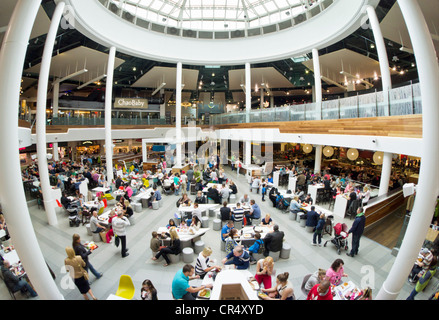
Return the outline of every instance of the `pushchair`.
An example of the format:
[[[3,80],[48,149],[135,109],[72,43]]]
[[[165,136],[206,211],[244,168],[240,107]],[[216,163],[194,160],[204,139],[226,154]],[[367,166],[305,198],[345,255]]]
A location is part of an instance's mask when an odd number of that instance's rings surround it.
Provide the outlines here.
[[[168,195],[173,193],[174,191],[172,189],[172,185],[170,184],[162,184],[162,190],[164,194]]]
[[[285,211],[289,209],[289,203],[283,196],[279,194],[276,200],[276,207],[280,210]]]
[[[348,243],[347,239],[349,234],[348,233],[348,227],[345,223],[341,224],[342,223],[337,223],[334,227],[334,232],[335,236],[331,240],[327,240],[324,245],[325,248],[326,246],[329,241],[333,243],[336,247],[337,249],[337,253],[340,254],[341,253],[341,249],[348,250]]]
[[[73,226],[79,227],[81,220],[79,216],[79,207],[77,206],[70,206],[67,208],[66,209],[69,214],[69,223],[70,227],[75,227]]]

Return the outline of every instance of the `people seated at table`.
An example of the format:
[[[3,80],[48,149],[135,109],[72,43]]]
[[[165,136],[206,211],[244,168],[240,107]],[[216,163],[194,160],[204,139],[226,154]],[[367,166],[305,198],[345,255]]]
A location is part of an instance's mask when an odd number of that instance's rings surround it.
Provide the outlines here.
[[[273,221],[270,214],[268,212],[262,220],[261,218],[261,222],[260,225],[263,226],[271,226],[273,225]]]
[[[247,223],[245,224],[249,226],[252,225],[252,220],[255,219],[260,219],[261,217],[261,210],[259,206],[256,203],[254,199],[250,200],[250,211],[246,214],[245,215]]]
[[[172,228],[173,227],[177,227],[174,220],[173,219],[169,219],[169,221],[166,227],[168,229]]]
[[[182,269],[177,272],[173,279],[171,288],[173,297],[174,299],[191,300],[195,300],[198,294],[198,292],[206,288],[212,288],[212,284],[202,285],[198,287],[194,287],[189,285],[189,281],[195,279],[201,278],[198,275],[194,276],[195,272],[195,268],[189,264],[185,264]]]
[[[197,215],[194,215],[191,220],[189,227],[189,232],[193,234],[195,234],[202,226],[201,220],[199,219]]]
[[[183,193],[182,197],[178,200],[176,205],[178,206],[176,207],[185,206],[190,206],[192,202],[189,198],[187,194],[188,193]]]
[[[278,194],[278,192],[277,188],[274,187],[270,189],[269,194],[269,198],[272,203],[273,207],[276,207],[276,202]]]
[[[323,280],[322,282],[315,285],[312,288],[309,292],[307,298],[307,300],[333,300],[333,296],[331,290],[331,283],[327,280]]]
[[[161,244],[161,242],[159,238],[159,234],[155,231],[154,231],[151,233],[150,248],[153,254],[159,251]]]
[[[272,257],[269,256],[262,259],[259,259],[256,263],[256,271],[255,278],[259,285],[263,284],[264,288],[269,290],[272,286],[272,280],[271,278],[274,273],[274,262]]]
[[[283,243],[284,236],[284,232],[283,231],[279,231],[279,227],[276,223],[273,227],[273,232],[269,232],[265,237],[264,239],[265,249],[264,255],[267,256],[269,255],[269,252],[277,252],[281,251]]]
[[[249,194],[245,194],[240,198],[239,203],[242,205],[249,205],[250,201],[250,199],[248,195]]]
[[[212,265],[210,265],[211,259],[210,261],[210,257],[212,253],[212,249],[209,247],[205,247],[199,254],[196,261],[195,268],[195,274],[199,276],[201,278],[199,279],[204,279],[207,273],[213,270],[220,270],[220,266]]]
[[[227,221],[232,219],[231,209],[230,208],[227,201],[225,201],[224,200],[223,205],[220,209],[220,214],[222,222],[223,221]]]
[[[264,250],[264,243],[262,239],[261,240],[261,235],[259,232],[255,232],[254,239],[255,237],[255,241],[248,249],[248,251],[250,255],[250,264],[254,264],[256,263],[256,259],[253,257],[253,253],[254,254],[260,253],[263,254]]]
[[[38,295],[29,283],[25,280],[16,275],[11,269],[12,267],[9,261],[7,260],[3,260],[3,262],[1,266],[1,270],[3,278],[4,281],[7,287],[13,292],[15,292],[19,290],[24,293],[29,292],[30,296],[33,297],[39,296]]]
[[[322,269],[318,269],[317,271],[312,274],[311,275],[306,282],[303,289],[304,290],[306,294],[308,294],[314,286],[321,283],[325,280],[326,276],[326,270]]]
[[[320,216],[320,214],[315,211],[315,206],[311,206],[310,211],[307,212],[306,225],[307,227],[314,228],[316,227]]]
[[[237,245],[222,261],[224,265],[234,265],[235,269],[241,270],[248,269],[250,264],[250,256],[248,252],[240,245]]]
[[[171,244],[161,249],[160,250],[152,260],[157,261],[162,255],[166,262],[164,265],[165,267],[169,265],[171,262],[168,256],[170,254],[176,254],[174,255],[180,254],[181,250],[180,245],[180,241],[176,228],[171,228],[169,232],[171,239]]]
[[[290,212],[297,213],[301,212],[302,211],[302,207],[300,203],[299,202],[299,198],[298,196],[294,196],[292,200],[290,202],[290,207],[289,205]]]
[[[304,200],[303,199],[303,203],[305,203],[311,205],[313,204],[313,200],[311,196],[312,195],[308,193]]]
[[[232,181],[230,179],[229,184],[229,189],[231,190],[231,194],[237,194],[238,192],[236,184]]]
[[[207,200],[202,191],[197,191],[197,193],[196,197],[194,201],[194,203],[203,204],[207,203]]]
[[[233,250],[238,244],[236,240],[236,238],[239,238],[238,230],[236,229],[231,229],[229,232],[228,236],[225,239],[225,250],[226,254],[228,254],[233,251]]]
[[[255,176],[257,177],[253,177],[251,182],[250,185],[250,191],[251,193],[252,189],[256,189],[256,190],[259,195],[259,191],[261,183],[261,178],[260,180],[259,176]]]
[[[230,220],[222,227],[221,232],[221,240],[225,242],[225,239],[228,237],[230,230],[234,228],[234,224],[233,220]]]
[[[242,222],[244,217],[244,210],[245,209],[241,208],[241,204],[239,201],[237,204],[236,202],[236,207],[232,209],[232,220],[235,222]]]
[[[327,270],[326,274],[326,278],[332,285],[337,286],[342,283],[342,278],[348,276],[344,271],[344,261],[341,259],[335,259],[330,268]]]
[[[124,215],[129,218],[130,217],[134,214],[133,208],[131,206],[130,202],[127,200],[125,200],[124,205]]]
[[[224,182],[223,184],[222,182],[222,186],[220,192],[221,201],[229,201],[230,194],[230,190],[229,189]]]
[[[208,188],[207,192],[207,196],[208,200],[209,198],[213,200],[214,202],[215,203],[220,204],[221,202],[221,198],[216,185],[212,185],[212,186]]]
[[[66,193],[67,192],[63,192],[61,197],[60,201],[62,205],[65,209],[69,209],[71,207],[76,206],[74,205],[79,206],[79,204],[76,200],[72,199],[69,199],[69,198]]]
[[[98,219],[97,209],[93,208],[92,211],[92,215],[90,219],[90,231],[93,233],[100,233],[104,231],[106,231],[106,227],[108,227],[103,223],[101,223]]]
[[[265,300],[295,300],[293,285],[289,279],[289,272],[285,272],[280,274],[276,278],[276,286],[271,288],[265,289],[261,289],[262,292],[268,294],[262,298]]]
[[[162,200],[162,196],[160,190],[158,190],[158,188],[156,184],[154,184],[153,187],[153,191],[154,193],[152,197],[153,201],[158,201]]]

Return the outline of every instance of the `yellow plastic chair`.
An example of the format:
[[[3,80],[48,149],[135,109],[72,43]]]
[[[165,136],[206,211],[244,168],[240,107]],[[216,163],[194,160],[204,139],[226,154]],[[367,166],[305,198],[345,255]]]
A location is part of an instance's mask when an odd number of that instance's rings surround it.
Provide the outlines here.
[[[106,207],[101,207],[98,212],[98,215],[101,215],[103,212],[105,208]]]
[[[142,178],[143,182],[145,187],[148,188],[149,186],[149,180],[148,180],[144,178]]]
[[[104,194],[103,197],[107,199],[107,201],[116,199],[112,196],[112,195],[108,193],[109,194]]]
[[[119,285],[117,291],[115,295],[124,298],[128,300],[131,300],[134,296],[135,292],[135,288],[132,280],[130,276],[128,275],[121,275],[119,282]]]

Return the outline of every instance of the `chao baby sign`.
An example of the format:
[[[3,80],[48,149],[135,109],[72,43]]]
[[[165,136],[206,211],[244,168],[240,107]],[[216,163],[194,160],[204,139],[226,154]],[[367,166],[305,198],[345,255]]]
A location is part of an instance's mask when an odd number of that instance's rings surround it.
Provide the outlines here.
[[[138,109],[147,109],[148,107],[148,100],[146,99],[132,98],[115,98],[114,108],[119,108]]]

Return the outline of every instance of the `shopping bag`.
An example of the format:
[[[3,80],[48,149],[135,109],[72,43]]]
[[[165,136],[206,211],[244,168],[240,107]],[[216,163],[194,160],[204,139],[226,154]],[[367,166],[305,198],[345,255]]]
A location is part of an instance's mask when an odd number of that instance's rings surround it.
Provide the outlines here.
[[[120,240],[116,234],[115,236],[115,241],[114,242],[116,247],[120,246],[119,245]]]

